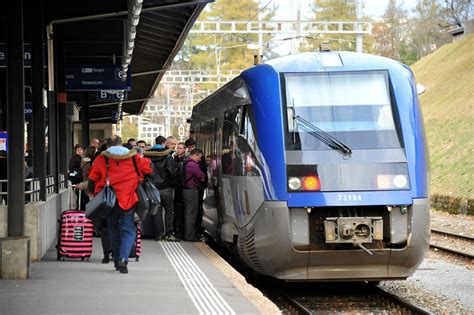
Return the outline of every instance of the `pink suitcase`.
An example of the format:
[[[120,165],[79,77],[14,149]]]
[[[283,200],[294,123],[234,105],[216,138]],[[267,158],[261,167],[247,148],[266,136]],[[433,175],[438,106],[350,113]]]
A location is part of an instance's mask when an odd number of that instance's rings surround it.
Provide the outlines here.
[[[132,248],[129,258],[135,258],[135,261],[139,261],[139,260],[141,253],[141,225],[139,224],[137,224],[137,236]]]
[[[65,258],[81,258],[81,260],[87,259],[87,262],[92,254],[93,246],[93,222],[85,217],[85,211],[77,210],[67,210],[62,213],[61,217],[58,221],[59,223],[59,229],[57,249],[57,260],[65,260]]]

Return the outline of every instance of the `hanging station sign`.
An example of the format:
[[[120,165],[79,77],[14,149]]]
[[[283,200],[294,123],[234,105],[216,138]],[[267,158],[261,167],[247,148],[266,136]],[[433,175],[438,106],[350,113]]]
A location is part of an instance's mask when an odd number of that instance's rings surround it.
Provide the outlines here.
[[[125,72],[121,66],[113,65],[65,65],[65,74],[66,90],[73,91],[90,91],[113,90],[122,90],[131,91],[131,71]]]

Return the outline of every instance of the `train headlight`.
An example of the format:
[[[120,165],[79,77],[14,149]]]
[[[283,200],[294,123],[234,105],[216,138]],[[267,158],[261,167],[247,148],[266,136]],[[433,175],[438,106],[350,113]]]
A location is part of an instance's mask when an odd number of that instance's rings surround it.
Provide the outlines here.
[[[408,188],[408,177],[405,175],[393,175],[389,174],[391,175],[377,175],[377,185],[378,189],[404,189]]]
[[[393,183],[396,188],[405,188],[407,185],[407,177],[404,175],[395,175],[393,179]]]
[[[288,185],[291,190],[297,190],[301,188],[301,180],[297,177],[290,177],[288,181]]]
[[[305,176],[303,180],[303,186],[304,190],[313,191],[320,190],[321,187],[320,182],[318,176]]]

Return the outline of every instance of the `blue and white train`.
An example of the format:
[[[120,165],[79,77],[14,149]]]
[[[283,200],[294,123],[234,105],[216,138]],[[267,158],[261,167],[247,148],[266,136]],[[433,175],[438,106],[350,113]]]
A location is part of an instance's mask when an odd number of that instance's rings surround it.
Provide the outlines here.
[[[205,193],[203,227],[212,238],[233,248],[247,265],[259,273],[288,281],[333,281],[338,280],[361,281],[376,281],[384,279],[403,279],[412,275],[429,248],[429,221],[428,152],[414,76],[408,67],[394,60],[362,53],[322,51],[282,57],[248,69],[194,107],[191,120],[191,130],[208,162],[208,185]]]

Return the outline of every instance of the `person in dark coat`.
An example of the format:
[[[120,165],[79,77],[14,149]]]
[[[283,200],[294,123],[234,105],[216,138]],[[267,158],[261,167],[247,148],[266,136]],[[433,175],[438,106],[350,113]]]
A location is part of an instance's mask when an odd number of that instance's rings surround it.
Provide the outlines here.
[[[198,164],[203,155],[202,151],[198,149],[193,149],[184,165],[184,173],[185,181],[184,179],[183,197],[185,205],[185,240],[190,241],[200,241],[200,237],[196,232],[196,216],[198,215],[199,201],[199,188],[205,179],[205,175],[201,170]]]
[[[155,169],[154,178],[153,182],[157,189],[159,190],[161,199],[161,204],[156,215],[154,216],[157,229],[157,234],[155,238],[157,241],[162,239],[170,241],[179,241],[175,237],[173,232],[174,210],[174,189],[176,173],[176,164],[171,154],[172,150],[165,147],[164,144],[166,140],[164,137],[160,136],[155,139],[155,145],[150,149],[144,152],[144,156],[150,159]],[[165,218],[163,223],[163,209],[165,212]]]

